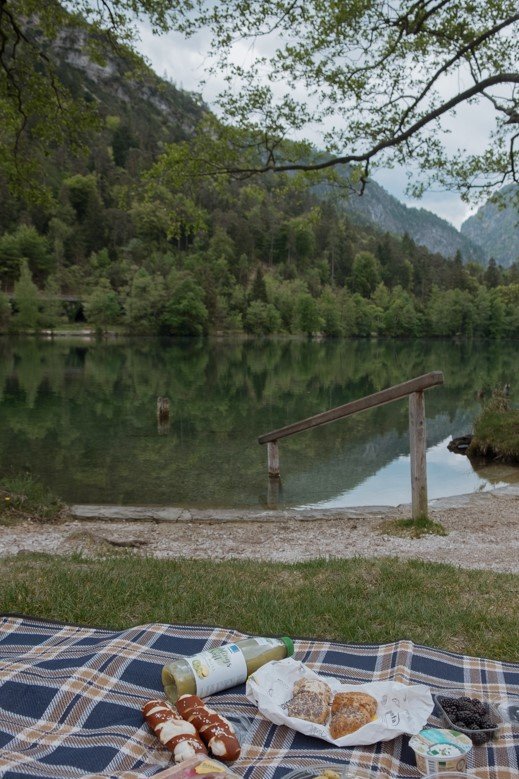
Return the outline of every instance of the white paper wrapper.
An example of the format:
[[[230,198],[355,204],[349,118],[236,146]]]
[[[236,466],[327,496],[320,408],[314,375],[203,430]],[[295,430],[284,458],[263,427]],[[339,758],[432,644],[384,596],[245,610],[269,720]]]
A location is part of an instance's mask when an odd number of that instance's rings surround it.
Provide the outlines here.
[[[377,742],[390,740],[402,734],[418,734],[423,728],[434,707],[433,700],[429,688],[424,685],[407,685],[392,681],[385,681],[360,684],[343,684],[335,678],[316,674],[302,663],[291,658],[269,662],[248,678],[246,690],[247,698],[256,704],[262,714],[276,724],[285,725],[304,734],[322,739],[338,746],[370,745]],[[319,679],[328,683],[333,692],[366,692],[378,701],[377,718],[356,731],[336,740],[332,739],[327,725],[322,725],[287,716],[286,704],[291,699],[294,683],[303,677]]]

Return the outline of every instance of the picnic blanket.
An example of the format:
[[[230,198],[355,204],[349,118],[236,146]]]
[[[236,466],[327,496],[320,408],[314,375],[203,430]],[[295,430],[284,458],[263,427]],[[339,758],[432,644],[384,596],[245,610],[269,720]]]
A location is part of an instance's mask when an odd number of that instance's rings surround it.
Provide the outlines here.
[[[229,629],[187,625],[147,624],[120,631],[82,627],[17,616],[0,616],[0,778],[13,779],[24,777],[63,779],[98,776],[128,779],[150,777],[171,764],[171,757],[144,723],[140,707],[148,700],[162,695],[161,672],[163,665],[177,655],[187,655],[245,637],[241,633]],[[316,671],[351,683],[392,679],[406,683],[425,683],[434,691],[465,685],[478,693],[502,697],[519,696],[519,665],[468,657],[400,641],[383,645],[357,645],[303,639],[295,640],[295,657]],[[419,776],[407,735],[372,746],[340,749],[326,742],[298,734],[284,726],[276,726],[263,718],[245,697],[243,685],[211,697],[211,706],[235,722],[242,744],[242,755],[233,768],[247,779],[281,779],[294,769],[325,764],[345,764],[372,769],[379,778],[412,779]],[[509,779],[518,777],[519,724],[503,726],[496,741],[474,749],[478,778]],[[433,714],[430,723],[438,726],[440,722]]]

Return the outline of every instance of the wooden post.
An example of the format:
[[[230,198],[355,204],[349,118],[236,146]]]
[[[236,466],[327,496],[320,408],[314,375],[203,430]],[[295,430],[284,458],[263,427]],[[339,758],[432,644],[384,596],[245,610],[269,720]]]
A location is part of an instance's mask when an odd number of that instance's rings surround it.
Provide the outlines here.
[[[269,477],[275,477],[279,478],[280,474],[279,463],[279,453],[278,444],[277,440],[268,442],[267,446],[268,460],[268,473]]]
[[[420,391],[412,393],[409,397],[409,423],[410,447],[412,502],[412,518],[427,517],[428,513],[427,486],[426,459],[426,436],[424,392]]]
[[[267,508],[276,510],[278,508],[281,489],[281,481],[279,477],[268,476],[268,480],[267,501]]]
[[[157,430],[159,435],[164,435],[169,432],[170,422],[170,411],[169,398],[160,396],[157,399],[156,413],[157,417]]]

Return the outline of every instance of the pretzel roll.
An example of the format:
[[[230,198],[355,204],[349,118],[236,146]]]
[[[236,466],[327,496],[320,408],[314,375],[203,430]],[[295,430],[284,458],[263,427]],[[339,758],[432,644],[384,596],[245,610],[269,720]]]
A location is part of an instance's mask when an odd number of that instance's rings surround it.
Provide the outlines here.
[[[205,707],[204,701],[198,696],[190,694],[184,694],[178,698],[175,705],[178,712],[183,718],[188,719],[190,713],[194,708]]]
[[[225,718],[205,705],[203,701],[198,696],[190,695],[183,695],[176,702],[177,709],[184,718],[197,729],[201,737],[211,751],[213,755],[225,761],[235,761],[240,755],[240,745],[231,723]]]
[[[173,707],[164,701],[154,700],[144,704],[142,711],[146,721],[151,729],[167,749],[173,753],[174,759],[178,763],[191,758],[198,754],[207,754],[207,750],[194,725],[184,720]]]

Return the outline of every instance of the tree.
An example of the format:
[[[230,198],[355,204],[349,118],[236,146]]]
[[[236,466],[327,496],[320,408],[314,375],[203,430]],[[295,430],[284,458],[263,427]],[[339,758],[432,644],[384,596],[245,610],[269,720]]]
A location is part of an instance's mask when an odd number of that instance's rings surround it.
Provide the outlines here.
[[[141,333],[157,333],[163,313],[165,302],[165,290],[163,278],[157,275],[152,276],[142,267],[135,274],[131,282],[125,304],[125,319],[132,329]]]
[[[26,258],[21,262],[20,276],[14,287],[13,298],[17,312],[14,317],[14,321],[16,328],[22,330],[33,329],[37,327],[39,323],[39,307],[38,290],[32,279],[32,276]]]
[[[47,280],[44,290],[44,296],[42,303],[40,320],[42,327],[55,328],[63,318],[63,311],[62,302],[60,298],[60,288],[58,282],[54,277],[50,276]]]
[[[253,300],[247,309],[244,326],[246,330],[256,335],[262,335],[274,333],[281,329],[281,317],[274,305],[266,303],[260,300]]]
[[[207,332],[208,312],[203,300],[204,296],[203,290],[198,286],[193,278],[187,273],[179,273],[173,272],[168,279],[170,297],[166,304],[161,319],[161,331],[168,335],[183,336],[201,336]]]
[[[121,313],[121,307],[116,293],[111,286],[107,279],[101,278],[97,285],[85,301],[85,313],[87,321],[103,331],[108,326],[115,323],[118,319]]]
[[[515,0],[479,2],[472,0],[402,0],[396,4],[380,0],[356,3],[282,0],[199,0],[195,2],[156,0],[71,0],[63,7],[56,3],[36,3],[32,0],[4,0],[0,5],[0,106],[3,116],[0,157],[11,183],[20,185],[24,179],[36,187],[45,149],[66,140],[80,146],[85,125],[95,123],[96,111],[81,98],[74,98],[58,77],[52,47],[47,46],[66,26],[94,27],[85,44],[100,59],[108,46],[117,47],[129,67],[137,64],[131,48],[138,34],[134,17],[147,20],[155,32],[175,29],[189,36],[203,29],[210,42],[213,69],[225,72],[229,89],[220,96],[219,105],[233,128],[220,124],[219,136],[204,134],[203,143],[185,155],[186,160],[204,164],[206,173],[232,170],[237,176],[268,170],[323,170],[353,165],[353,183],[362,189],[373,165],[416,161],[426,177],[460,189],[464,193],[518,179],[514,157],[519,111],[515,87],[519,82],[516,54],[519,14]],[[443,124],[460,106],[479,103],[494,113],[495,125],[481,154],[462,152],[451,157],[442,141],[446,128]],[[285,142],[295,130],[301,138],[305,129],[322,126],[321,156],[303,142],[291,146]],[[242,42],[250,53],[250,62],[234,55]],[[256,144],[257,155],[249,158],[245,150]],[[177,154],[176,165],[180,171],[184,164]],[[252,41],[266,42],[261,46],[249,46]]]
[[[12,312],[10,303],[9,298],[5,293],[0,291],[0,330],[6,329],[10,321]]]
[[[0,276],[10,282],[19,276],[21,259],[26,259],[32,274],[38,282],[42,281],[52,269],[55,263],[53,258],[48,249],[48,243],[45,237],[41,236],[34,227],[22,224],[13,232],[0,237]]]
[[[340,166],[353,166],[353,182],[361,191],[374,165],[415,161],[425,175],[425,181],[416,182],[410,190],[418,195],[431,180],[459,189],[464,195],[517,179],[519,166],[513,163],[519,114],[516,44],[519,33],[519,14],[516,1],[478,2],[471,0],[418,0],[324,3],[320,0],[295,3],[288,0],[259,0],[251,4],[236,0],[200,0],[195,4],[174,4],[170,14],[173,26],[189,35],[201,30],[211,37],[212,70],[226,72],[229,87],[218,98],[222,113],[241,133],[232,138],[227,125],[219,128],[229,153],[218,158],[216,143],[193,146],[206,171],[229,170],[242,177],[258,171],[325,170]],[[496,120],[481,154],[448,151],[443,141],[449,120],[461,106],[478,104]],[[296,130],[300,137],[307,128],[319,126],[325,120],[320,154],[301,143],[291,147],[284,142]],[[236,45],[259,40],[262,44],[252,48],[248,61],[236,56]],[[256,144],[257,158],[244,156],[244,144]]]
[[[378,260],[371,252],[363,251],[356,255],[353,263],[351,283],[354,291],[359,293],[368,298],[375,290],[380,281],[380,266]]]
[[[344,328],[341,319],[338,300],[330,288],[326,288],[323,292],[318,302],[319,312],[322,322],[322,328],[325,335],[333,337],[344,335]]]
[[[499,286],[501,279],[501,275],[499,266],[497,264],[495,259],[492,256],[489,261],[488,266],[484,273],[483,277],[484,281],[488,287],[493,288]]]
[[[267,294],[266,287],[261,268],[261,266],[258,266],[255,277],[253,285],[251,291],[251,299],[261,301],[267,304]]]
[[[297,309],[299,321],[299,328],[310,337],[315,333],[320,331],[323,325],[323,320],[320,315],[317,303],[309,293],[304,293],[299,296],[297,303]]]

